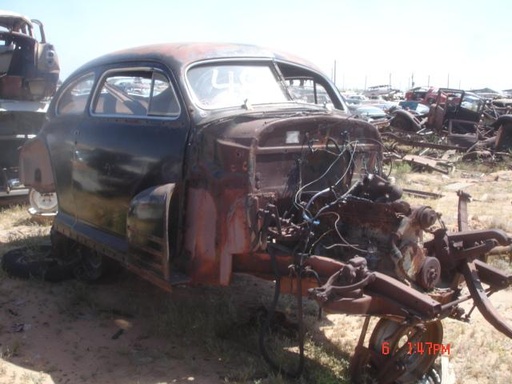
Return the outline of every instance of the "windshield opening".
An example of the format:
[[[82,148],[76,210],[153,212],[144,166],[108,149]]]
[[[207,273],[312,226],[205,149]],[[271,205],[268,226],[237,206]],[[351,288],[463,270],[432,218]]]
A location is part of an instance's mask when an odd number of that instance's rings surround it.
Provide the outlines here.
[[[193,97],[200,108],[207,109],[216,109],[246,105],[273,103],[279,103],[289,101],[289,97],[272,68],[269,64],[255,64],[211,63],[190,68],[187,73],[187,79],[191,89]]]

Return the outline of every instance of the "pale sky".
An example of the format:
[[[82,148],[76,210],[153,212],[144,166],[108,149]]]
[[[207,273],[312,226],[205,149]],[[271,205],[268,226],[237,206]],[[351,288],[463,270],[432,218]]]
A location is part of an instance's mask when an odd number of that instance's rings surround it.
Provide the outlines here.
[[[340,88],[351,89],[391,83],[393,87],[405,90],[410,87],[412,76],[416,86],[423,85],[469,89],[488,87],[499,90],[512,88],[512,80],[508,72],[512,39],[510,16],[512,4],[509,0],[464,1],[456,0],[257,0],[83,0],[0,0],[0,9],[16,12],[42,21],[45,27],[47,40],[55,45],[61,63],[61,78],[64,79],[82,64],[105,53],[124,48],[162,42],[213,41],[256,44],[285,51],[309,59],[332,78],[336,67],[336,83]]]

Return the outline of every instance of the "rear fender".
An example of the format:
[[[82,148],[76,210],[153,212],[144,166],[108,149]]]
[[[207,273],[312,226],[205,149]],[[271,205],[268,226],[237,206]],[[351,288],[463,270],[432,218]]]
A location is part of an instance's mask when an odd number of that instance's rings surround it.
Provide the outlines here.
[[[55,192],[55,183],[48,149],[45,143],[39,138],[37,137],[28,141],[21,147],[19,164],[20,168],[20,179],[23,184],[28,187],[31,187],[42,193]]]

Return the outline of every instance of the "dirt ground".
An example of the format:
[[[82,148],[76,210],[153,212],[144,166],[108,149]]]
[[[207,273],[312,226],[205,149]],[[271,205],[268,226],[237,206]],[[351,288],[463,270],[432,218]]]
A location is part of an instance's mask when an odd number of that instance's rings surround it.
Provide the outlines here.
[[[116,279],[88,286],[88,293],[82,292],[82,286],[72,282],[54,284],[5,279],[1,283],[1,348],[3,357],[0,361],[0,384],[37,383],[41,384],[52,383],[110,383],[115,384],[156,383],[221,383],[233,368],[205,348],[201,343],[195,344],[178,336],[161,337],[156,329],[154,310],[159,302],[163,304],[184,292],[170,295],[156,288],[127,272],[122,272]],[[94,297],[94,306],[89,302]]]
[[[122,384],[212,383],[238,382],[259,383],[258,378],[247,381],[228,379],[235,372],[243,371],[244,361],[220,351],[219,347],[199,339],[177,334],[171,336],[162,329],[162,317],[167,315],[157,309],[175,301],[206,294],[200,289],[181,287],[172,293],[166,293],[126,271],[122,271],[113,277],[90,285],[69,281],[58,283],[18,280],[0,274],[0,384],[64,384],[87,383]],[[470,226],[483,228],[493,224],[512,233],[512,171],[501,171],[490,174],[459,172],[453,175],[421,174],[409,176],[407,188],[420,189],[443,194],[441,199],[413,199],[416,203],[428,205],[441,212],[448,227],[455,225],[456,190],[464,189],[475,198],[469,207],[469,212],[480,212],[470,216]],[[450,379],[445,383],[511,383],[512,376],[508,369],[512,364],[512,342],[493,329],[479,314],[475,312],[469,325],[446,319],[444,344],[451,343],[451,352],[447,359]],[[346,339],[347,354],[351,354],[361,323],[360,319],[346,316],[329,316],[327,320],[317,325],[317,330],[330,338]],[[0,228],[0,244],[35,230],[43,233],[49,229],[27,225],[20,225],[10,228]],[[508,321],[512,323],[512,290],[507,290],[493,296],[493,302]],[[252,281],[235,281],[234,291],[250,291],[258,299],[260,290],[269,290],[268,284],[259,285]]]

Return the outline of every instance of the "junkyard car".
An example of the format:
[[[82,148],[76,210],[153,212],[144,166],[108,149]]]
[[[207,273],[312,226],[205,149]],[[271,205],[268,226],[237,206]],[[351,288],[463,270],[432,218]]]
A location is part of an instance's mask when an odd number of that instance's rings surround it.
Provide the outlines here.
[[[436,101],[437,93],[437,89],[433,87],[427,86],[422,86],[420,87],[416,87],[408,90],[405,94],[405,99],[411,101],[417,101],[422,103],[426,105],[430,105]]]
[[[18,149],[26,140],[34,137],[42,126],[51,96],[55,93],[59,77],[59,62],[53,45],[47,42],[43,26],[39,20],[31,20],[22,15],[5,11],[0,11],[0,192],[1,202],[24,201],[29,197],[31,213],[38,215],[50,215],[55,213],[57,203],[55,193],[49,193],[41,194],[34,190],[30,190],[20,182],[18,172],[19,155]]]
[[[258,210],[269,202],[290,196],[300,179],[312,181],[324,172],[312,167],[301,177],[294,168],[303,150],[330,135],[334,137],[361,135],[372,137],[376,135],[371,126],[349,122],[346,106],[337,90],[326,77],[307,62],[256,47],[232,45],[171,44],[117,53],[97,59],[78,70],[61,86],[48,111],[49,120],[37,138],[24,145],[20,163],[24,183],[43,193],[56,190],[59,198],[58,214],[54,223],[55,232],[102,253],[122,260],[160,285],[172,284],[184,275],[192,281],[230,283],[232,253],[250,252],[261,248],[258,231]],[[378,167],[377,153],[369,155],[368,165]],[[343,126],[353,126],[354,134]],[[340,173],[332,170],[330,178]]]
[[[446,142],[454,148],[466,149],[474,146],[483,136],[482,131],[490,129],[482,126],[482,112],[485,105],[484,100],[478,97],[476,94],[457,89],[439,88],[435,102],[430,105],[427,116],[420,120],[421,116],[414,112],[406,109],[398,109],[393,112],[393,117],[390,124],[402,131],[417,132],[428,129],[438,134],[446,137]]]
[[[389,124],[390,116],[383,109],[376,106],[370,105],[360,105],[356,106],[349,106],[353,116],[364,120],[370,123],[380,129],[388,126]]]
[[[56,89],[59,78],[59,64],[54,46],[47,42],[43,26],[39,20],[34,19],[30,20],[24,16],[14,13],[0,10],[0,93],[2,98],[18,100],[40,100],[52,96]]]
[[[366,122],[351,117],[335,86],[308,61],[253,46],[214,44],[165,44],[116,52],[87,63],[67,79],[54,98],[48,112],[49,119],[36,139],[23,146],[21,160],[23,182],[42,193],[57,190],[59,207],[52,229],[53,254],[62,264],[71,265],[76,276],[93,280],[101,274],[105,259],[114,259],[165,289],[184,282],[229,285],[233,273],[250,273],[276,282],[276,288],[311,295],[326,309],[340,313],[380,317],[367,346],[363,346],[369,323],[365,322],[352,364],[355,377],[366,371],[377,376],[378,382],[412,382],[429,373],[437,354],[404,350],[406,343],[442,345],[442,318],[449,317],[464,319],[459,303],[472,299],[490,323],[511,338],[512,330],[490,306],[481,282],[497,290],[507,287],[512,278],[476,259],[498,244],[510,245],[510,238],[500,230],[469,231],[464,225],[465,208],[461,208],[461,231],[451,235],[439,222],[439,215],[428,206],[413,208],[401,198],[401,190],[382,175],[383,145],[377,128]],[[461,295],[461,282],[465,280],[472,295]],[[293,284],[279,284],[289,278]]]

